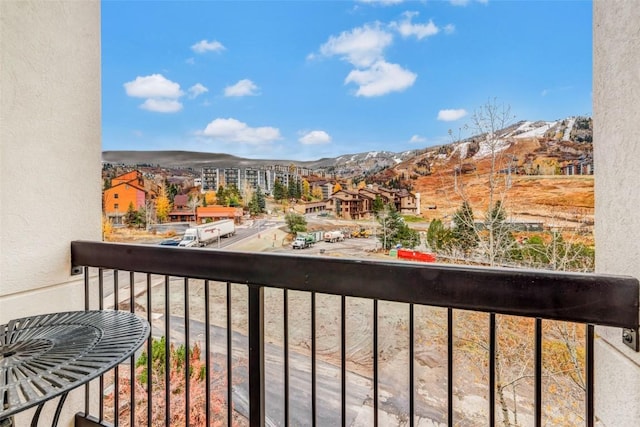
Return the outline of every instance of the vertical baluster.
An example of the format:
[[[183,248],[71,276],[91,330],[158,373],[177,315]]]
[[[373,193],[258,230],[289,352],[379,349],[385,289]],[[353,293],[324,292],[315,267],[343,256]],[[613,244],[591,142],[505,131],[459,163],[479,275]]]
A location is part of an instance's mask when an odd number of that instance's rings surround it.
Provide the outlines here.
[[[379,380],[378,375],[378,300],[374,298],[373,303],[373,407],[374,423],[374,427],[378,427],[378,384]]]
[[[205,397],[206,395],[205,404],[205,425],[210,427],[210,419],[211,405],[210,401],[211,395],[211,355],[210,324],[210,304],[209,300],[210,298],[209,281],[205,279],[204,286],[205,308],[205,362],[206,366],[205,371]]]
[[[448,334],[447,343],[447,375],[448,379],[447,390],[447,396],[448,407],[447,411],[448,415],[448,426],[453,427],[454,423],[453,402],[453,339],[454,335],[453,324],[453,308],[447,308],[447,330]]]
[[[250,285],[248,290],[249,294],[248,312],[249,326],[249,383],[250,425],[254,427],[264,426],[265,418],[264,377],[264,287],[256,285]]]
[[[90,309],[89,304],[89,267],[84,267],[84,310],[86,311]],[[85,390],[85,408],[84,413],[89,416],[90,406],[90,383],[88,383],[84,386]]]
[[[151,333],[149,338],[147,341],[147,385],[147,425],[151,427],[153,417],[152,410],[153,406],[152,405],[153,386],[152,377],[152,355],[153,333],[153,327],[151,327]],[[153,325],[152,321],[151,280],[151,274],[148,273],[146,283],[146,293],[147,315],[147,320],[151,326]]]
[[[414,304],[409,304],[409,427],[413,427],[415,422],[415,397],[414,393],[415,389],[415,382],[414,377],[415,373],[414,369],[415,357],[415,340],[414,317]]]
[[[185,427],[189,427],[190,417],[190,331],[189,294],[189,279],[184,277],[184,328],[185,350],[185,423]]]
[[[496,381],[496,366],[495,362],[496,350],[496,317],[495,313],[490,313],[489,326],[490,339],[489,346],[489,377],[490,381],[489,388],[489,403],[490,407],[489,414],[489,424],[494,427],[495,423],[495,403]]]
[[[343,294],[341,297],[341,426],[346,427],[346,298]]]
[[[594,403],[594,325],[588,324],[586,327],[586,333],[585,364],[586,376],[585,380],[586,384],[586,394],[585,411],[586,425],[589,427],[593,427],[595,422]]]
[[[535,322],[535,398],[535,427],[542,427],[542,319],[536,317]]]
[[[135,420],[135,411],[136,407],[135,388],[135,351],[130,358],[130,394],[130,426],[136,425]],[[130,272],[129,278],[130,290],[129,294],[130,306],[130,312],[135,314],[135,281],[134,272]]]
[[[284,288],[283,293],[283,333],[284,379],[284,423],[285,427],[289,425],[289,353],[289,329],[288,306],[288,290]]]
[[[119,423],[119,366],[117,365],[114,369],[114,426],[118,427]],[[113,274],[113,283],[114,305],[114,310],[119,310],[119,271],[114,269]]]
[[[316,367],[316,293],[312,291],[311,296],[311,384],[312,426],[316,427],[317,406],[316,408],[317,392]]]
[[[99,379],[99,420],[102,421],[104,420],[104,375],[101,375]],[[101,267],[98,272],[99,292],[99,308],[101,311],[104,307],[104,271]]]
[[[227,298],[227,412],[228,426],[232,425],[233,406],[232,383],[233,376],[232,375],[232,305],[231,284],[227,282],[227,290],[226,294]]]
[[[164,306],[165,328],[165,380],[165,424],[169,426],[171,422],[170,413],[170,369],[171,356],[170,351],[170,277],[165,275],[165,302]]]

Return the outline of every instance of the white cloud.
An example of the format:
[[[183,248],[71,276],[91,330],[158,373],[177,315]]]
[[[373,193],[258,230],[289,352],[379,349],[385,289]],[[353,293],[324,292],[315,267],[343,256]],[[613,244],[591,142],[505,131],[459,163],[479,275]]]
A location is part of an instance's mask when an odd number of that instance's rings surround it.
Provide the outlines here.
[[[360,96],[371,97],[384,95],[391,92],[402,91],[413,85],[417,77],[416,73],[403,69],[400,65],[388,63],[384,61],[378,61],[368,69],[351,71],[345,80],[345,84],[350,83],[356,83],[359,87],[355,95]]]
[[[172,113],[180,111],[183,107],[182,103],[176,100],[172,99],[167,99],[149,98],[142,104],[140,106],[142,109],[155,112],[168,113]]]
[[[454,121],[458,120],[467,115],[467,111],[463,109],[445,109],[439,111],[437,119],[441,121]]]
[[[178,98],[184,94],[180,89],[180,85],[167,79],[160,74],[154,74],[152,75],[142,77],[138,76],[135,80],[124,84],[125,90],[128,96],[142,98]]]
[[[423,143],[427,141],[427,139],[426,138],[416,134],[417,135],[414,135],[410,138],[409,143]]]
[[[247,124],[232,118],[217,118],[209,123],[201,134],[212,138],[221,140],[225,142],[235,142],[255,144],[266,143],[281,139],[280,130],[273,127],[262,127],[250,128]]]
[[[224,91],[224,95],[227,97],[231,97],[252,96],[257,95],[258,86],[249,79],[242,79],[235,84],[231,86],[227,86]]]
[[[440,30],[430,19],[429,22],[422,24],[414,24],[411,19],[419,14],[416,12],[405,12],[403,21],[398,22],[394,22],[389,25],[398,31],[402,36],[406,38],[414,35],[418,40],[437,34]]]
[[[189,94],[189,98],[193,99],[204,93],[208,92],[208,88],[207,88],[203,85],[200,83],[196,83],[196,84],[189,88],[188,90]]]
[[[330,143],[332,139],[330,135],[326,132],[321,130],[315,130],[306,132],[303,136],[299,138],[299,142],[306,145],[325,144]]]
[[[455,31],[455,25],[451,24],[446,24],[443,29],[446,35],[447,34],[453,34]]]
[[[209,41],[205,40],[201,40],[190,47],[193,51],[200,54],[205,53],[209,51],[218,52],[222,51],[226,49],[221,43],[215,40]]]
[[[366,67],[370,66],[375,62],[383,59],[383,55],[384,49],[392,43],[394,37],[390,33],[381,29],[379,25],[365,25],[365,26],[352,29],[351,31],[346,31],[337,36],[331,36],[328,41],[320,47],[320,53],[325,56],[339,56],[343,59],[358,67]]]

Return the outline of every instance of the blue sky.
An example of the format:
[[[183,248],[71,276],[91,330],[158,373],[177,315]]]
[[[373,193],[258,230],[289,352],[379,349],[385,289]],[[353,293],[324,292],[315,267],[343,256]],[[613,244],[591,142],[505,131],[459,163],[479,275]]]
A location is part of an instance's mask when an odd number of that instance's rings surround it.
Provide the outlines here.
[[[373,150],[404,151],[450,142],[448,129],[458,130],[471,123],[472,113],[493,98],[510,106],[517,120],[554,120],[573,115],[591,115],[592,77],[592,3],[588,1],[525,1],[463,0],[301,1],[103,1],[102,6],[102,110],[103,150],[181,150],[224,153],[253,158],[308,160]]]

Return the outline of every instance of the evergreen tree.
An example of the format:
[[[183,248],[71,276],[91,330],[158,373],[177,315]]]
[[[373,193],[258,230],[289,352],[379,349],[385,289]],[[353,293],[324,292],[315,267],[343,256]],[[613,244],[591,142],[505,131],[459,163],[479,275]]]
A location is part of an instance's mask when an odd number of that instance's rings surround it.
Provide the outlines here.
[[[300,179],[296,179],[295,184],[295,199],[298,200],[302,198],[302,186],[301,181]]]
[[[257,215],[262,212],[261,211],[258,201],[257,194],[254,193],[254,194],[248,204],[248,208],[251,215]]]
[[[127,227],[131,228],[135,226],[137,221],[138,213],[134,206],[135,205],[131,202],[128,207],[127,211],[123,218],[123,222]]]
[[[279,202],[279,201],[283,200],[286,196],[285,191],[285,189],[281,182],[279,178],[277,178],[274,183],[273,192],[273,196],[275,200]]]
[[[478,237],[475,226],[473,212],[471,207],[467,201],[464,201],[462,206],[456,212],[453,218],[454,226],[452,233],[455,244],[458,248],[467,253],[478,245]]]
[[[445,227],[440,219],[435,219],[431,221],[428,229],[426,238],[429,246],[433,251],[438,253],[447,252],[450,250],[453,238],[451,230]]]
[[[295,199],[296,197],[296,184],[295,180],[290,177],[288,184],[287,193],[287,197],[291,199]]]
[[[486,216],[485,222],[485,226],[488,232],[486,250],[490,265],[494,265],[498,261],[511,261],[514,255],[512,252],[515,248],[515,241],[509,225],[506,221],[507,215],[501,201],[497,201],[491,208]]]
[[[228,206],[228,198],[227,193],[225,189],[222,185],[220,185],[216,193],[216,204],[224,206]]]
[[[378,195],[377,194],[372,204],[372,210],[374,214],[375,217],[377,218],[384,208],[384,202],[382,198]]]
[[[403,220],[399,225],[397,230],[396,230],[394,242],[392,242],[396,245],[400,244],[403,248],[404,247],[412,249],[420,244],[420,238],[419,233],[415,230],[411,229]]]
[[[257,188],[254,194],[256,195],[257,199],[258,207],[260,208],[260,212],[264,212],[266,209],[266,202],[264,194],[259,186]]]
[[[264,196],[259,186],[253,194],[251,199],[248,205],[250,213],[253,215],[257,215],[265,211],[265,203]]]
[[[399,244],[404,247],[413,248],[420,244],[419,232],[410,229],[393,205],[387,205],[379,216],[378,221],[382,228],[382,232],[378,237],[382,245],[383,249],[387,250]]]

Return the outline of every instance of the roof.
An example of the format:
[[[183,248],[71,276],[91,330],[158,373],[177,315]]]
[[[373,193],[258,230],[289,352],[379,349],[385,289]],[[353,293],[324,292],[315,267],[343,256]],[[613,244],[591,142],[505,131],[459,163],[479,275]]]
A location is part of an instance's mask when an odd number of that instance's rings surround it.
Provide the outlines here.
[[[133,188],[146,193],[148,192],[146,189],[142,188],[136,184],[131,182],[124,182],[117,184],[105,190],[105,192],[116,188],[125,185],[127,185]]]
[[[187,195],[176,195],[174,198],[174,205],[178,205],[183,206],[187,205],[189,200],[189,196]]]
[[[243,213],[242,208],[234,207],[228,207],[217,205],[212,205],[214,206],[198,207],[196,209],[196,216],[201,218],[206,217],[240,217]]]

